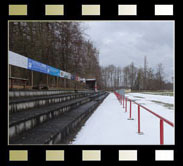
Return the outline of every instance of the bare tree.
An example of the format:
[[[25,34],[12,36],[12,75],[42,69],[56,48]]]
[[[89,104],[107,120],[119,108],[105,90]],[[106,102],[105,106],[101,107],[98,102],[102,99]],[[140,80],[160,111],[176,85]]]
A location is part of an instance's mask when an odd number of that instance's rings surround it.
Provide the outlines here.
[[[87,78],[94,77],[100,80],[100,68],[98,60],[99,52],[94,46],[92,42],[87,40],[84,36],[85,36],[83,29],[80,25],[80,22],[11,22],[9,28],[10,26],[9,36],[10,40],[10,44],[9,46],[10,50],[25,56],[49,65],[82,77]],[[30,79],[30,71],[29,71],[15,67],[12,68],[12,75],[26,78],[25,77]],[[35,72],[34,77],[34,84],[45,83],[46,79],[46,75],[41,73]],[[70,81],[62,78],[60,81],[60,85],[66,87],[73,86]],[[55,83],[57,77],[49,77],[49,82]]]
[[[163,89],[164,87],[164,71],[163,66],[161,63],[157,65],[156,79],[156,83],[157,89]]]

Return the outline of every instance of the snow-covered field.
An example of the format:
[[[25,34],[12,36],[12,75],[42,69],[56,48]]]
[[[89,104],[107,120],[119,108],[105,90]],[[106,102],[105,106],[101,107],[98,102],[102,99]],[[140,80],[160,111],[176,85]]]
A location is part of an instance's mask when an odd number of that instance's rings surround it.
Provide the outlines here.
[[[88,144],[97,145],[160,145],[160,120],[156,117],[150,113],[141,108],[141,130],[144,134],[140,136],[137,132],[138,127],[137,110],[137,105],[132,103],[132,117],[135,120],[128,120],[129,116],[129,102],[127,106],[128,108],[128,113],[125,113],[125,109],[123,107],[119,102],[114,94],[110,93],[109,95],[91,116],[86,122],[79,132],[74,140],[71,144],[90,145]],[[174,123],[174,96],[166,96],[156,95],[137,93],[130,93],[125,96],[131,99],[136,101],[137,103],[141,104],[165,118]],[[164,144],[170,145],[174,144],[174,131],[175,131],[174,127],[169,126],[168,124],[164,123]]]
[[[130,99],[134,100],[138,103],[148,108],[154,112],[162,116],[168,120],[169,120],[174,123],[174,98],[173,96],[155,95],[150,94],[134,93],[129,93],[124,96],[128,97]]]

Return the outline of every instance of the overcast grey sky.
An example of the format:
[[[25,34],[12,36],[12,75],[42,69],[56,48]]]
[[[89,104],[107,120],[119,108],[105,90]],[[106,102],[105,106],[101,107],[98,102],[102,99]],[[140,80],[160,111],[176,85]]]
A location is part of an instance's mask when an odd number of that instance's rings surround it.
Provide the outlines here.
[[[147,58],[148,66],[154,68],[160,63],[162,63],[164,68],[166,79],[170,81],[173,75],[174,71],[174,21],[107,21],[109,22],[103,21],[89,21],[83,23],[86,28],[85,32],[90,40],[94,42],[94,44],[98,49],[100,53],[99,57],[100,65],[105,66],[111,64],[123,67],[130,64],[132,62],[138,67],[143,67],[144,61],[144,56],[148,57]]]

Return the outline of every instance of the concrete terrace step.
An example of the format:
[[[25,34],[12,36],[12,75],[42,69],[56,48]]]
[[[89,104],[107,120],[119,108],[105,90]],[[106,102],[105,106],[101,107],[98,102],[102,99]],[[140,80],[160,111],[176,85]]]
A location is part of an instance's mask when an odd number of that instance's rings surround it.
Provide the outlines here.
[[[13,113],[9,115],[9,135],[10,139],[25,131],[29,130],[46,121],[52,119],[57,116],[67,111],[69,111],[74,108],[78,107],[78,106],[88,102],[94,98],[95,98],[102,93],[99,93],[77,99],[76,99],[69,101],[64,102],[50,105],[39,108],[30,109],[25,111]]]
[[[39,96],[47,96],[51,95],[62,94],[75,93],[75,91],[73,90],[11,90],[13,91],[9,91],[9,98],[13,98],[16,97],[16,98],[20,97],[24,97]],[[79,93],[86,92],[95,92],[91,90],[78,90],[77,92]]]
[[[104,99],[104,98],[109,94],[105,93],[99,96],[93,100],[80,106],[79,107],[72,110],[73,111],[66,112],[56,118],[55,118],[44,123],[32,129],[21,134],[17,137],[13,139],[10,139],[10,144],[53,144],[62,143],[66,139],[68,135],[72,133],[72,132],[82,120],[92,112]]]
[[[42,106],[47,105],[58,103],[65,101],[72,100],[81,97],[88,96],[94,93],[88,92],[87,92],[85,93],[79,93],[63,94],[59,94],[47,96],[37,96],[21,98],[10,99],[9,104],[9,113],[11,113],[21,111],[28,109]]]
[[[74,93],[74,91],[70,91],[56,90],[12,90],[14,91],[9,91],[9,97],[12,98],[16,97],[16,98],[20,97],[24,97],[39,96],[46,96],[60,94],[70,93]]]

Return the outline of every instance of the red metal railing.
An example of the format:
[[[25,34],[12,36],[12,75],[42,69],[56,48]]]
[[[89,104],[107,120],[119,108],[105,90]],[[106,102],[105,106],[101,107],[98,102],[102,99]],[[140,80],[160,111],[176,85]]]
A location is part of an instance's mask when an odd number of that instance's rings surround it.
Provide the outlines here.
[[[119,94],[120,93],[115,92],[114,93],[117,97],[119,101],[122,105],[123,102],[123,109],[124,107],[124,103],[125,105],[125,112],[127,112],[127,101],[131,102],[130,103],[129,119],[130,120],[132,120],[132,103],[137,104],[138,108],[138,133],[141,134],[142,134],[140,126],[140,107],[149,112],[160,119],[160,145],[163,145],[164,143],[164,122],[173,127],[174,127],[174,124],[168,120],[154,112],[147,108],[132,100],[124,96]]]

